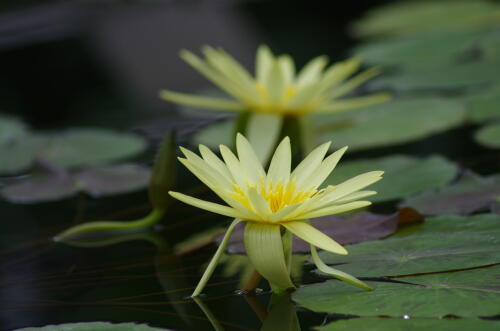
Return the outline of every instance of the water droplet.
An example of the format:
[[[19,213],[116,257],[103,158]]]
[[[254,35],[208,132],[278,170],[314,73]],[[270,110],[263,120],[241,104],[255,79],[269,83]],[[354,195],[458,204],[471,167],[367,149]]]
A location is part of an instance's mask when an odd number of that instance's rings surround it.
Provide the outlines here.
[[[408,315],[403,315],[403,318],[406,320],[410,319],[410,316]]]

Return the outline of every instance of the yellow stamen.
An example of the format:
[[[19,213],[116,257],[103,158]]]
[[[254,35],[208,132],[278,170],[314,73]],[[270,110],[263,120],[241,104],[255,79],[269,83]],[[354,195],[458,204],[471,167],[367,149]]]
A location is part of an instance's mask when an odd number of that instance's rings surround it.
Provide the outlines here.
[[[318,192],[314,189],[304,190],[306,191],[297,190],[295,181],[289,181],[285,184],[280,183],[282,182],[274,183],[271,181],[266,185],[265,181],[262,177],[260,183],[257,185],[253,185],[247,184],[247,188],[255,187],[261,196],[267,201],[272,212],[276,212],[290,205],[298,204],[310,198]],[[233,185],[234,191],[231,195],[231,198],[241,203],[247,209],[252,210],[250,202],[245,192],[242,188],[235,184]]]

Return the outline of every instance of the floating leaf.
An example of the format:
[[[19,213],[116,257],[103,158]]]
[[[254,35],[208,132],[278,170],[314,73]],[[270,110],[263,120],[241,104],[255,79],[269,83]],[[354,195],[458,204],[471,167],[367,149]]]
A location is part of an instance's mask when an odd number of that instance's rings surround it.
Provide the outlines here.
[[[391,39],[386,39],[365,43],[354,49],[353,53],[362,56],[367,63],[382,65],[405,66],[414,66],[446,64],[476,49],[479,40],[488,36],[488,31],[466,31],[454,30],[452,31],[437,31],[431,34],[421,34]]]
[[[121,323],[115,324],[108,322],[81,322],[77,323],[71,323],[56,325],[49,325],[42,327],[31,327],[19,329],[15,331],[90,331],[88,330],[97,331],[143,331],[168,330],[149,326],[145,324],[127,323]]]
[[[398,330],[436,330],[445,331],[468,330],[496,331],[500,326],[498,321],[491,321],[474,318],[462,318],[458,319],[454,318],[444,319],[414,318],[387,318],[366,317],[362,318],[354,318],[339,320],[315,329],[322,331],[363,330],[377,331]]]
[[[500,265],[486,268],[449,273],[443,273],[401,278],[406,282],[421,285],[385,282],[367,282],[376,289],[371,292],[362,291],[339,281],[331,280],[317,284],[304,286],[294,293],[293,299],[306,308],[314,311],[365,316],[383,315],[396,317],[407,315],[411,318],[416,317],[442,317],[448,315],[454,315],[462,317],[492,316],[500,313],[500,279],[498,275],[500,271]]]
[[[472,233],[462,232],[451,234],[445,237],[440,233],[400,238],[396,238],[358,244],[348,247],[349,254],[345,256],[336,255],[326,252],[319,253],[324,262],[330,264],[341,264],[341,270],[357,277],[375,277],[408,275],[418,273],[427,273],[483,266],[500,262],[500,251],[497,247],[500,243],[500,230],[487,233],[476,232]]]
[[[36,157],[37,153],[39,153],[47,143],[46,139],[40,136],[28,135],[21,138],[0,144],[0,174],[9,174],[18,173],[31,167]]]
[[[314,115],[315,127],[319,140],[324,141],[332,140],[337,147],[348,145],[351,150],[360,150],[375,147],[399,144],[423,138],[436,133],[455,127],[463,122],[465,115],[465,106],[461,103],[439,98],[399,100],[342,114]],[[232,144],[234,128],[233,121],[222,121],[207,127],[199,132],[194,139],[196,143],[202,143],[214,147],[220,144]]]
[[[146,167],[133,164],[122,164],[120,165],[115,165],[101,166],[89,168],[75,174],[74,179],[76,182],[76,186],[93,197],[98,198],[98,197],[138,190],[147,186],[150,176],[150,170]]]
[[[130,164],[124,164],[120,165],[102,166],[86,169],[76,173],[63,173],[42,174],[27,178],[5,187],[1,191],[2,197],[11,202],[18,203],[34,203],[52,201],[71,197],[81,191],[85,192],[94,197],[98,197],[127,192],[143,188],[147,185],[150,175],[149,169],[141,166]]]
[[[25,124],[18,120],[13,117],[8,116],[0,114],[0,144],[4,143],[23,136],[26,134],[26,128]]]
[[[492,2],[477,0],[472,1],[462,0],[454,0],[451,6],[449,2],[443,1],[422,1],[398,2],[377,8],[369,12],[368,16],[356,23],[353,27],[356,34],[363,36],[390,35],[408,35],[442,31],[448,29],[460,29],[475,28],[486,26],[498,25],[498,17],[500,9],[498,5]]]
[[[405,200],[401,205],[411,207],[426,215],[453,214],[468,214],[489,207],[490,203],[500,194],[500,178],[494,176],[485,178],[479,176],[471,173],[466,173],[458,182],[451,186],[446,187]]]
[[[448,234],[458,232],[485,232],[496,231],[500,229],[500,216],[493,214],[482,214],[480,215],[475,215],[466,217],[460,216],[441,216],[429,218],[424,222],[407,226],[401,229],[393,236],[390,238],[400,237],[404,237],[415,234],[420,234],[439,233]]]
[[[335,185],[362,173],[373,170],[384,170],[384,179],[370,186],[370,190],[378,191],[376,195],[372,196],[369,200],[374,201],[384,201],[402,198],[427,190],[438,188],[447,184],[455,177],[458,171],[458,167],[440,156],[432,156],[422,159],[400,155],[393,155],[393,156],[371,159],[366,159],[343,162],[333,171],[329,178],[325,181],[325,185]]]
[[[73,196],[79,191],[79,189],[71,175],[57,174],[52,174],[50,175],[45,175],[35,176],[24,179],[19,182],[12,184],[2,188],[1,193],[2,197],[7,200],[14,203],[32,203],[52,201],[58,200]]]
[[[50,141],[48,145],[39,155],[42,158],[57,166],[66,168],[102,164],[123,159],[137,154],[145,149],[146,143],[144,139],[137,135],[129,133],[121,133],[103,129],[91,128],[75,128],[63,133],[50,136]]]
[[[378,88],[391,88],[400,91],[404,91],[418,89],[426,90],[437,89],[454,89],[477,85],[493,83],[499,82],[500,70],[500,63],[497,59],[487,61],[478,61],[470,63],[458,64],[451,64],[434,67],[408,67],[397,74],[383,76],[373,81],[372,86]]]
[[[477,142],[485,146],[492,148],[500,148],[500,126],[499,122],[494,124],[488,125],[482,128],[476,132],[475,138]]]
[[[491,119],[496,118],[500,118],[500,85],[496,85],[484,91],[481,88],[481,91],[467,94],[463,98],[468,110],[468,115],[471,120],[475,122],[482,122]]]

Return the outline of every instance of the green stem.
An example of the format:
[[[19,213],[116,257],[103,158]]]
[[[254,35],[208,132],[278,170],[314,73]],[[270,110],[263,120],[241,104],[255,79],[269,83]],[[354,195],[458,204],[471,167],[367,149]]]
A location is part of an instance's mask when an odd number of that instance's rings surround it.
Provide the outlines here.
[[[70,228],[60,233],[53,238],[56,241],[64,240],[74,236],[77,236],[86,234],[119,230],[126,230],[150,227],[158,222],[162,218],[165,213],[164,209],[155,208],[146,216],[140,219],[133,221],[96,221],[78,225]]]
[[[192,297],[197,297],[201,292],[204,288],[209,279],[213,273],[221,256],[224,252],[233,231],[236,225],[243,221],[240,219],[235,219],[230,225],[227,230],[216,252],[209,263],[197,286],[192,294]]]

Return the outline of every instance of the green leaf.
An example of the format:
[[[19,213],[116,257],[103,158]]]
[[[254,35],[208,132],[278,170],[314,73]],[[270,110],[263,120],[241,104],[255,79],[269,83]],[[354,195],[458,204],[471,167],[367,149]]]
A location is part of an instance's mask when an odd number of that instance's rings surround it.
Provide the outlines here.
[[[487,147],[492,148],[500,148],[500,123],[494,123],[496,124],[491,124],[484,127],[478,130],[475,135],[475,140],[479,143]]]
[[[454,0],[452,5],[446,1],[420,1],[398,2],[379,7],[369,12],[367,16],[355,24],[353,28],[356,34],[362,36],[393,35],[408,35],[437,32],[449,29],[468,29],[488,26],[497,25],[499,12],[499,6],[492,2],[477,0],[472,1],[462,0]]]
[[[123,164],[119,165],[113,165],[99,166],[85,169],[75,174],[74,179],[78,188],[95,198],[122,193],[134,191],[144,188],[148,183],[151,173],[150,169],[146,167],[133,164]]]
[[[428,98],[424,99],[402,99],[378,105],[368,107],[351,112],[339,114],[313,114],[314,123],[310,126],[316,132],[319,142],[332,140],[336,147],[349,146],[350,150],[359,150],[376,147],[395,145],[417,140],[460,125],[465,117],[465,108],[462,103],[440,98]],[[199,132],[194,139],[196,143],[202,143],[214,147],[220,144],[231,145],[234,125],[233,121],[223,121],[207,127]]]
[[[49,325],[42,327],[31,327],[18,329],[15,331],[90,331],[88,330],[97,331],[143,331],[164,330],[168,330],[149,326],[145,324],[127,323],[120,323],[116,324],[108,322],[81,322],[77,323],[71,323],[56,325]]]
[[[364,318],[352,318],[345,320],[338,320],[324,326],[318,327],[317,330],[324,331],[360,330],[381,331],[391,330],[396,331],[436,330],[445,331],[467,330],[496,331],[500,326],[498,321],[490,321],[473,318],[447,319],[411,318],[406,319],[402,318],[386,318],[366,317]]]
[[[369,198],[370,201],[385,201],[407,197],[413,194],[432,189],[441,187],[449,183],[456,175],[458,171],[458,167],[440,156],[432,156],[422,159],[400,155],[393,155],[393,156],[371,159],[364,159],[352,161],[342,162],[338,166],[326,180],[324,185],[335,185],[355,176],[373,170],[380,170],[384,171],[383,179],[368,188],[377,192],[377,194]]]
[[[60,134],[51,135],[48,146],[38,155],[45,160],[57,166],[66,168],[87,166],[107,163],[124,159],[135,155],[143,151],[147,145],[145,140],[136,134],[115,132],[110,130],[93,128],[75,128]]]
[[[82,191],[96,198],[111,195],[128,192],[144,188],[147,184],[150,176],[150,172],[148,168],[133,164],[123,164],[121,165],[114,165],[93,167],[74,173],[50,173],[35,175],[19,181],[5,187],[0,192],[1,196],[7,200],[14,203],[37,203],[58,200],[71,197]]]
[[[478,41],[488,36],[488,30],[474,31],[467,31],[453,30],[451,31],[436,31],[431,34],[421,34],[396,38],[379,40],[365,43],[354,49],[353,53],[362,56],[363,60],[370,64],[401,66],[433,66],[445,64],[454,60],[461,56],[466,56],[468,52],[476,50]]]
[[[406,226],[399,230],[390,238],[400,237],[404,237],[415,234],[420,234],[441,233],[448,234],[458,232],[484,232],[497,231],[500,227],[500,219],[498,215],[494,214],[482,214],[465,217],[459,216],[440,216],[428,218],[424,222],[412,225]]]
[[[20,121],[13,117],[5,115],[0,114],[0,144],[4,143],[23,136],[27,133],[27,129],[24,123]]]
[[[37,155],[44,147],[47,143],[47,139],[37,135],[27,135],[19,139],[15,139],[8,142],[0,143],[0,174],[12,174],[21,172],[29,169],[33,164]]]
[[[500,251],[497,247],[500,243],[500,230],[487,233],[475,232],[460,232],[444,237],[439,233],[400,238],[392,238],[380,241],[368,242],[347,246],[349,254],[345,256],[336,255],[325,252],[319,254],[326,264],[341,263],[341,270],[359,277],[375,277],[408,275],[418,273],[427,273],[483,266],[500,262]]]
[[[372,82],[373,88],[391,88],[399,91],[418,90],[447,89],[454,89],[483,84],[487,84],[499,82],[500,70],[500,62],[497,60],[484,60],[470,63],[458,64],[451,64],[434,67],[433,66],[421,67],[408,67],[397,74],[382,76]]]
[[[465,103],[467,107],[468,111],[468,116],[472,121],[477,122],[483,122],[495,118],[500,118],[500,85],[496,85],[492,87],[485,90],[482,89],[478,92],[471,92],[466,94],[462,99]]]
[[[408,277],[401,279],[411,284],[384,282],[367,282],[376,289],[371,292],[366,292],[335,280],[330,280],[323,283],[304,286],[294,293],[293,299],[301,305],[308,309],[319,312],[323,312],[364,316],[384,315],[396,317],[407,315],[411,318],[418,317],[442,317],[448,315],[454,315],[462,317],[492,316],[500,313],[500,281],[498,277],[500,266],[491,267],[465,271]]]
[[[488,177],[484,178],[472,173],[465,173],[454,185],[442,188],[435,191],[428,192],[418,196],[406,199],[401,205],[411,207],[426,215],[453,214],[468,214],[488,207],[495,198],[500,195],[500,178],[497,176]]]

